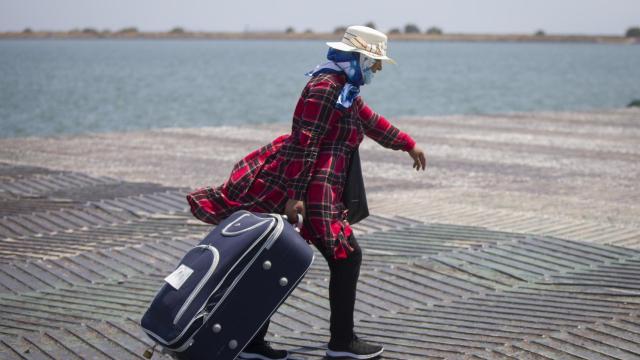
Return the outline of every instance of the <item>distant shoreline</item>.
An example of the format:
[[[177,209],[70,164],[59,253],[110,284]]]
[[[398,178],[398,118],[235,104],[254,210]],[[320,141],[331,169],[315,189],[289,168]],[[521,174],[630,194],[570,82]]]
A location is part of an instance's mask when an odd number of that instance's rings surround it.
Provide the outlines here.
[[[80,31],[62,32],[35,31],[31,32],[0,32],[0,39],[160,39],[169,39],[176,40],[180,39],[227,40],[330,40],[339,41],[341,35],[332,33],[294,33],[272,32],[191,32],[174,33],[162,32],[92,32]],[[412,41],[428,41],[432,42],[445,41],[476,42],[554,42],[567,43],[571,42],[588,43],[623,44],[640,44],[640,38],[606,35],[544,35],[522,34],[443,34],[439,35],[427,34],[389,34],[389,40]]]

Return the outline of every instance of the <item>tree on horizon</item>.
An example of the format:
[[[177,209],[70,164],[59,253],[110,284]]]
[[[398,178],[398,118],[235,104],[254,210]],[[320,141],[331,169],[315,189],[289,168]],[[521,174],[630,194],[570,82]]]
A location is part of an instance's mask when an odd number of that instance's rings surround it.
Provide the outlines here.
[[[83,34],[94,35],[98,35],[99,33],[96,29],[92,28],[84,28],[82,31]]]
[[[628,28],[625,34],[626,37],[640,37],[640,27],[632,27]]]
[[[421,32],[418,26],[414,24],[410,23],[405,25],[405,31],[403,31],[407,34],[412,34],[419,33]]]
[[[339,26],[335,28],[333,32],[335,34],[343,34],[346,30],[347,28],[344,26]]]
[[[438,27],[434,26],[432,26],[426,30],[426,34],[433,35],[442,35],[443,33],[442,29]]]

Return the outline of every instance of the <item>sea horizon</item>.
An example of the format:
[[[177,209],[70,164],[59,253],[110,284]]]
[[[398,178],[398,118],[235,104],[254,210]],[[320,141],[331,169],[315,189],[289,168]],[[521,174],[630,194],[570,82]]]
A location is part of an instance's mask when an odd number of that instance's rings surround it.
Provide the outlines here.
[[[303,74],[325,60],[327,46],[321,40],[208,40],[198,41],[138,39],[134,42],[111,39],[68,39],[64,41],[30,39],[0,41],[0,117],[2,125],[1,137],[42,136],[139,130],[172,127],[184,128],[226,125],[283,123],[290,122],[296,101],[308,78]],[[463,42],[428,42],[390,41],[389,52],[399,65],[385,65],[372,84],[361,87],[362,98],[379,113],[387,117],[452,115],[550,111],[586,111],[622,108],[640,97],[640,70],[637,66],[640,56],[640,47],[611,44],[567,43]]]

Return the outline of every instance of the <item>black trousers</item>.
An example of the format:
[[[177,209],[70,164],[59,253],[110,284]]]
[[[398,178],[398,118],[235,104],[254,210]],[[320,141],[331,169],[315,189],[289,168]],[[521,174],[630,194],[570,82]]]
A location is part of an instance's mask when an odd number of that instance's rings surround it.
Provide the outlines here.
[[[317,247],[329,265],[330,273],[329,296],[331,313],[330,318],[330,330],[332,342],[341,343],[350,341],[353,336],[354,322],[353,318],[356,295],[356,287],[359,276],[362,257],[362,253],[358,243],[352,234],[348,240],[350,244],[354,249],[347,259],[343,259],[335,260],[327,249]],[[264,341],[264,337],[266,336],[270,320],[267,321],[254,337],[251,343]]]

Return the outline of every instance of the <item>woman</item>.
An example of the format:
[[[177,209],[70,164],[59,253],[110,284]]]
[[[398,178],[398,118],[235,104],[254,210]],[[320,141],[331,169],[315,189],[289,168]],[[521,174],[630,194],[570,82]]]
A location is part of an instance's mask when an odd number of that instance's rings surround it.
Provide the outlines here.
[[[347,29],[341,42],[329,42],[328,62],[318,66],[308,74],[311,78],[303,90],[294,112],[291,134],[283,135],[249,154],[235,165],[228,180],[216,188],[201,188],[187,196],[194,216],[208,223],[215,224],[240,209],[258,212],[283,213],[290,219],[297,219],[297,213],[304,214],[304,223],[300,234],[320,251],[328,263],[330,270],[329,292],[331,313],[330,320],[331,339],[328,345],[327,358],[346,357],[365,359],[377,356],[383,352],[383,346],[369,344],[358,338],[353,331],[353,314],[362,253],[347,220],[347,213],[342,197],[350,156],[366,135],[385,147],[408,152],[414,161],[413,167],[417,170],[426,166],[425,155],[412,138],[392,125],[383,117],[371,110],[358,95],[359,86],[370,83],[374,75],[382,69],[382,61],[394,61],[385,55],[387,38],[382,32],[363,26],[352,26]],[[245,359],[287,359],[287,351],[273,349],[264,339],[269,323],[268,321],[239,356]]]

